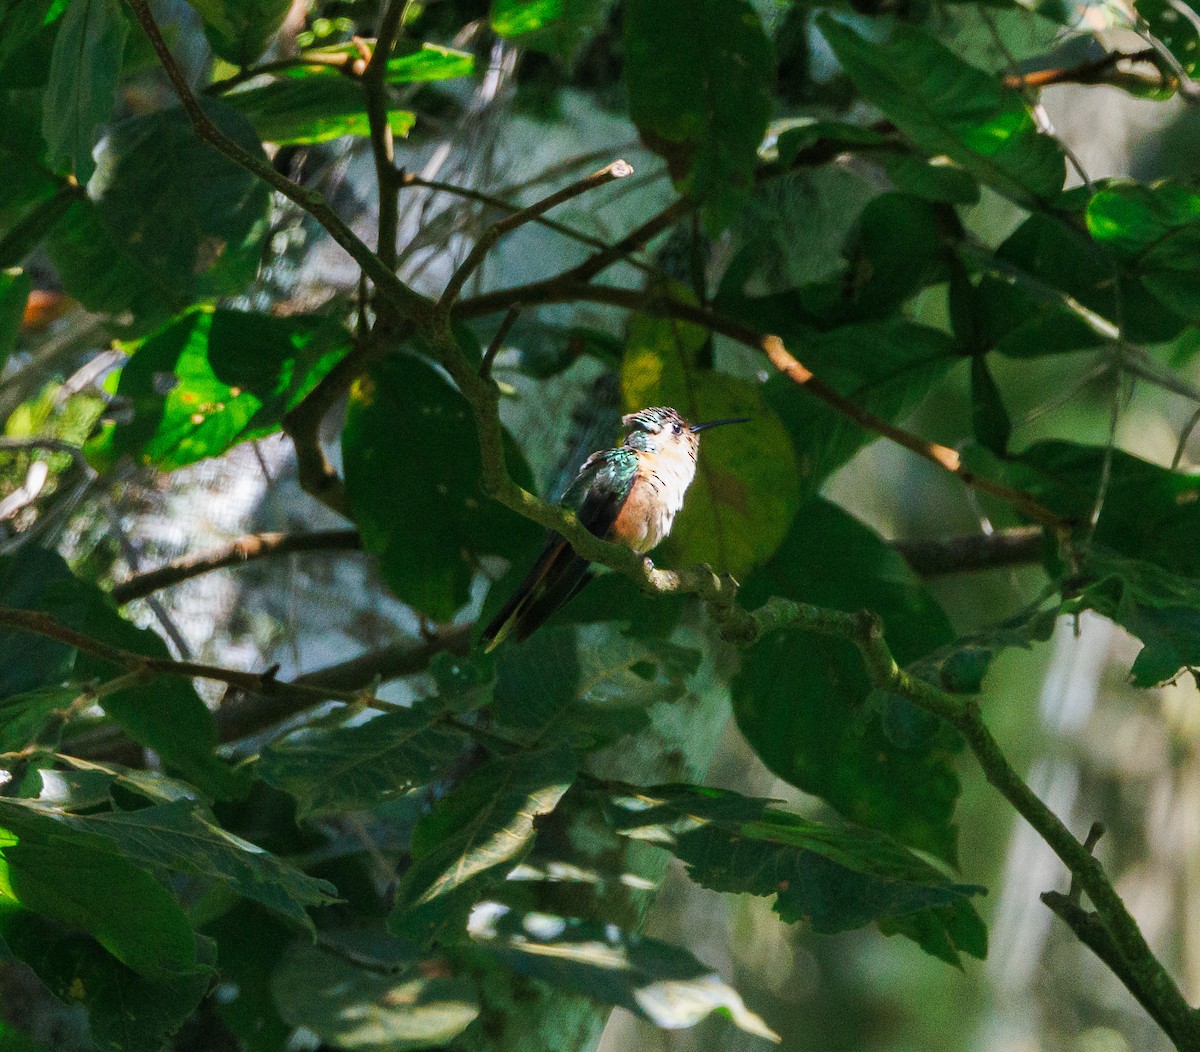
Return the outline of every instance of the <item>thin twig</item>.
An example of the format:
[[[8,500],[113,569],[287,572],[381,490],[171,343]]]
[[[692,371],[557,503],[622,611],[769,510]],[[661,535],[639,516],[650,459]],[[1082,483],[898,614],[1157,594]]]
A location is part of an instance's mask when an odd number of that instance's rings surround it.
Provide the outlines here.
[[[292,69],[313,67],[330,68],[351,77],[360,77],[367,65],[359,54],[347,51],[334,53],[306,52],[245,68],[227,78],[212,82],[203,89],[204,94],[212,96],[219,95],[260,76],[286,72]]]
[[[521,212],[521,206],[513,204],[497,196],[471,188],[433,179],[427,179],[415,173],[404,171],[397,174],[402,187],[415,187],[448,194],[477,202],[510,214]],[[536,216],[532,222],[592,248],[607,251],[610,246],[603,239],[547,216]],[[653,266],[635,258],[625,258],[624,262],[648,274],[658,274]]]
[[[480,236],[464,261],[453,274],[442,295],[439,306],[448,310],[457,299],[467,280],[482,262],[485,255],[504,234],[537,218],[558,205],[587,192],[633,174],[633,168],[626,161],[618,159],[601,169],[504,218],[491,226]]]
[[[356,530],[346,529],[299,534],[268,532],[246,534],[226,544],[198,553],[178,558],[161,567],[135,575],[112,589],[111,597],[119,606],[145,596],[198,575],[275,555],[298,552],[341,552],[361,549],[361,540]]]
[[[1003,78],[1006,86],[1016,89],[1037,89],[1060,84],[1072,84],[1089,85],[1111,83],[1109,73],[1122,62],[1136,63],[1153,63],[1157,53],[1151,48],[1133,52],[1111,52],[1099,58],[1085,61],[1071,67],[1054,67],[1021,73],[1013,72]],[[1139,78],[1143,83],[1146,78]]]
[[[894,541],[893,546],[917,573],[924,577],[934,577],[970,571],[986,570],[1035,563],[1041,558],[1045,547],[1044,529],[1037,526],[1022,526],[986,534],[976,534],[949,538]]]
[[[520,315],[523,308],[521,304],[514,304],[506,314],[488,347],[482,359],[480,370],[480,376],[485,379],[489,378],[496,356],[502,348],[503,342]]]

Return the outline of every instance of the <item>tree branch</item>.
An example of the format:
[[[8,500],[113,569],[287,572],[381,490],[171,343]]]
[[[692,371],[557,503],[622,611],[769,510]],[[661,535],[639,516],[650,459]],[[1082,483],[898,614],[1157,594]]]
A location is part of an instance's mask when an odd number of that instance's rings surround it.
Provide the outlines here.
[[[361,540],[356,529],[346,529],[299,534],[268,532],[246,534],[227,544],[198,553],[180,557],[159,568],[139,574],[115,586],[109,595],[119,606],[201,574],[271,556],[290,553],[319,551],[336,552],[361,549]]]
[[[473,317],[491,313],[515,303],[526,305],[579,300],[604,303],[630,310],[643,310],[686,321],[709,329],[763,353],[774,367],[805,390],[865,430],[887,438],[958,477],[964,484],[1010,503],[1029,518],[1060,533],[1069,532],[1071,524],[1022,491],[979,475],[962,465],[960,455],[951,448],[924,439],[873,414],[814,375],[789,352],[779,336],[759,333],[743,324],[662,293],[646,293],[635,290],[567,281],[560,277],[490,293],[460,302],[457,317]]]
[[[401,316],[416,321],[428,321],[432,316],[434,305],[400,280],[390,268],[357,237],[320,194],[298,184],[275,170],[269,163],[245,150],[221,131],[208,116],[195,96],[166,44],[145,0],[128,0],[136,18],[148,37],[184,108],[198,137],[238,165],[259,178],[291,200],[318,222],[343,249],[357,262],[386,300]]]
[[[1149,83],[1165,87],[1164,78],[1160,74],[1156,81],[1150,82],[1148,78],[1134,74],[1117,72],[1115,76],[1110,76],[1122,62],[1153,64],[1156,53],[1152,47],[1135,52],[1111,52],[1099,58],[1085,61],[1070,67],[1054,67],[1010,75],[1003,78],[1005,85],[1014,89],[1029,88],[1037,89],[1060,84],[1075,84],[1088,85],[1114,83],[1119,87],[1122,80],[1133,79],[1143,86]]]
[[[594,173],[563,188],[493,224],[479,237],[466,258],[451,277],[439,301],[439,306],[448,310],[455,302],[469,277],[478,267],[487,253],[504,234],[538,218],[556,206],[582,194],[633,174],[633,168],[626,161],[618,159]]]
[[[987,534],[978,534],[947,538],[892,541],[893,546],[917,573],[924,577],[935,577],[970,571],[985,570],[1034,563],[1040,560],[1045,546],[1044,530],[1037,526],[1022,526]]]
[[[378,216],[376,253],[389,271],[395,271],[397,262],[398,206],[397,196],[399,188],[394,161],[394,140],[388,117],[388,92],[386,77],[389,58],[400,31],[409,0],[390,0],[384,10],[378,35],[368,63],[362,75],[362,84],[365,95],[369,128],[378,186]]]

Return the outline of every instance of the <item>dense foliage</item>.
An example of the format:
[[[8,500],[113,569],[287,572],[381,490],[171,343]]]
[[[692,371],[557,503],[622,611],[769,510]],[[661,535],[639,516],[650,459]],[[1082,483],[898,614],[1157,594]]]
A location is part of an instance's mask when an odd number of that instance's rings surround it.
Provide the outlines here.
[[[640,933],[670,858],[706,889],[768,897],[780,923],[830,935],[873,925],[954,966],[987,955],[987,936],[954,814],[963,778],[989,779],[1071,869],[1075,892],[1046,901],[1182,1048],[1200,1047],[1200,1024],[1085,847],[1028,791],[987,729],[974,698],[998,653],[1046,639],[1059,616],[1097,611],[1141,641],[1131,680],[1150,688],[1200,667],[1200,476],[1153,463],[1115,445],[1131,378],[1186,399],[1200,324],[1200,190],[1187,181],[1091,180],[1050,129],[1036,92],[1050,84],[1104,82],[1157,101],[1196,94],[1197,30],[1172,4],[789,2],[785,0],[300,0],[0,0],[0,366],[4,366],[0,563],[0,946],[66,1003],[84,1005],[96,1048],[154,1051],[184,1026],[263,1052],[289,1047],[298,1028],[332,1048],[590,1048],[614,1005],[673,1029],[715,1013],[766,1040],[777,1025],[688,949]],[[294,445],[302,487],[355,527],[303,543],[366,550],[390,594],[420,621],[402,662],[320,680],[188,661],[143,599],[169,580],[136,584],[87,528],[134,472],[157,479],[283,431]],[[1001,551],[1042,568],[1033,601],[961,633],[899,547],[835,502],[826,483],[880,435],[935,465],[925,483],[969,488],[999,532],[970,548],[980,565]],[[621,411],[671,404],[692,421],[747,415],[750,425],[706,434],[685,512],[650,570],[589,538],[549,505],[589,450],[613,443]],[[515,122],[562,129],[585,104],[630,141],[597,157],[541,157],[548,175],[508,188],[480,176],[447,186],[421,166],[478,108],[480,86],[507,75]],[[532,639],[484,655],[471,641],[536,556],[551,525],[610,569]],[[1062,430],[1020,442],[1009,406],[1022,370],[1054,356],[1065,362],[1064,389],[1103,379],[1114,394],[1109,438]],[[727,714],[770,772],[826,805],[803,813],[704,782]],[[837,259],[796,248],[810,233],[783,220],[819,197],[810,178],[862,177],[836,200]],[[951,377],[969,393],[969,411],[931,442],[903,425]],[[303,258],[332,246],[349,251],[355,278],[314,282]],[[330,174],[349,156],[368,166],[372,201],[353,199]],[[433,188],[454,204],[436,217],[400,204]],[[582,409],[574,421],[548,410],[568,385]],[[37,312],[68,313],[66,351]],[[589,224],[592,202],[618,218],[619,230]]]

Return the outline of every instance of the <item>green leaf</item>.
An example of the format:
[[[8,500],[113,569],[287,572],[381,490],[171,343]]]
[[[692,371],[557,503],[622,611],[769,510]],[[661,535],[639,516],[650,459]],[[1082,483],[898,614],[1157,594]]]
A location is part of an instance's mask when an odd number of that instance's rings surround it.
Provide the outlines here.
[[[390,947],[383,963],[393,971],[389,975],[355,966],[342,957],[315,947],[295,945],[284,958],[274,977],[273,992],[283,1018],[293,1025],[307,1028],[332,1047],[360,1052],[396,1052],[445,1046],[477,1018],[481,1009],[473,983],[465,979],[435,977],[444,965],[435,961],[425,968],[419,957],[403,955]],[[376,949],[368,933],[346,932],[338,940],[350,954],[368,956]]]
[[[1144,19],[1147,27],[1151,33],[1165,44],[1189,75],[1195,76],[1200,65],[1200,30],[1193,19],[1184,16],[1177,7],[1168,0],[1139,0],[1133,12],[1137,18]]]
[[[612,796],[608,806],[609,817],[621,834],[662,846],[687,864],[689,875],[704,886],[718,891],[776,896],[774,908],[786,922],[807,921],[815,932],[828,934],[916,914],[951,941],[950,963],[957,963],[957,949],[983,958],[986,950],[962,928],[963,941],[956,940],[961,927],[945,911],[963,909],[978,921],[967,897],[984,892],[982,887],[954,883],[932,866],[882,834],[855,827],[837,828],[814,823],[769,806],[770,801],[748,798],[732,792],[685,785],[667,785]]]
[[[1117,449],[1112,454],[1102,510],[1090,540],[1114,553],[1155,564],[1172,573],[1189,578],[1200,577],[1200,550],[1194,542],[1200,532],[1200,476],[1174,472]],[[1105,457],[1104,448],[1059,441],[1036,443],[1015,459],[1000,462],[975,447],[964,451],[964,461],[972,467],[1026,490],[1049,509],[1082,527],[1089,521],[1101,486]]]
[[[158,881],[130,860],[97,847],[94,838],[64,830],[50,818],[6,802],[0,833],[0,934],[4,934],[16,913],[27,910],[93,936],[109,953],[139,975],[150,979],[193,972],[198,968],[194,936],[181,907]]]
[[[1113,253],[1125,266],[1138,275],[1151,294],[1170,310],[1194,323],[1200,320],[1200,222],[1200,194],[1187,187],[1166,182],[1148,186],[1133,184],[1111,185],[1097,192],[1088,203],[1086,213],[1088,231],[1096,242]]]
[[[665,159],[677,190],[706,204],[709,226],[718,230],[730,221],[752,182],[760,146],[773,110],[774,61],[771,47],[754,9],[744,0],[628,0],[625,9],[625,73],[631,116],[644,142]]]
[[[46,83],[50,60],[59,23],[68,5],[68,0],[0,0],[0,91],[16,88],[39,87]]]
[[[982,445],[998,456],[1006,456],[1011,433],[1011,421],[1001,394],[984,355],[979,354],[971,357],[971,388],[973,429],[976,440]]]
[[[1052,137],[1039,134],[1034,119],[1021,96],[998,79],[962,61],[944,45],[920,29],[900,22],[885,43],[871,42],[827,14],[817,16],[817,25],[860,94],[885,114],[902,133],[932,156],[945,155],[982,181],[1026,208],[1052,204],[1060,193],[1065,177],[1064,153]]]
[[[75,201],[51,233],[47,249],[68,293],[93,311],[117,314],[128,309],[146,327],[173,316],[199,300],[240,292],[257,271],[269,200],[267,186],[199,140],[182,110],[174,108],[114,125],[99,152],[97,172],[89,184],[87,199]],[[265,160],[260,141],[246,120],[216,101],[205,101],[205,111],[240,147]]]
[[[25,307],[32,289],[32,278],[22,270],[11,269],[0,271],[0,372],[4,366],[15,345],[21,329]]]
[[[571,57],[585,40],[601,28],[612,5],[612,0],[492,0],[490,18],[491,25],[496,34],[522,46],[555,53],[567,58]]]
[[[225,102],[249,121],[263,140],[283,145],[303,145],[321,143],[346,135],[368,136],[370,131],[365,94],[360,84],[344,76],[306,79],[287,79],[226,95]],[[395,136],[406,137],[415,122],[415,115],[407,110],[388,109],[388,123]]]
[[[413,787],[428,782],[461,753],[465,741],[459,733],[436,725],[437,711],[423,704],[405,712],[389,712],[365,722],[347,726],[318,726],[299,729],[264,749],[256,769],[258,776],[297,799],[299,815],[369,808],[406,792]]]
[[[845,325],[824,334],[813,333],[801,343],[803,363],[825,382],[869,412],[897,424],[911,414],[958,359],[954,344],[943,332],[904,321],[896,320]],[[785,376],[772,376],[763,388],[766,399],[787,428],[795,453],[802,496],[814,495],[827,478],[876,437],[822,402],[817,401]],[[771,309],[787,309],[782,298]]]
[[[443,797],[414,829],[410,865],[399,886],[389,926],[394,933],[425,943],[431,940],[444,941],[463,936],[466,909],[485,896],[489,888],[498,883],[521,861],[533,843],[535,819],[552,812],[575,778],[576,768],[572,749],[561,744],[540,752],[520,752],[491,759]]]
[[[165,765],[174,768],[207,793],[223,799],[241,795],[245,781],[213,753],[217,742],[214,718],[186,678],[162,677],[157,680],[105,694],[98,702],[108,716],[117,722],[133,740],[156,751]],[[0,557],[0,604],[45,611],[64,624],[121,649],[158,659],[170,657],[163,641],[151,631],[124,621],[98,588],[75,577],[57,553],[26,546],[19,556]],[[71,674],[77,681],[110,680],[129,670],[56,642],[10,630],[0,631],[0,655],[11,655],[11,673],[0,680],[0,694],[13,694],[63,682]]]
[[[799,117],[780,122],[776,144],[777,162],[784,169],[792,167],[800,154],[821,142],[829,142],[851,149],[858,147],[877,147],[887,143],[887,137],[874,129],[861,125],[835,121],[828,121],[805,117]]]
[[[472,76],[475,68],[474,54],[428,42],[418,45],[401,42],[388,62],[385,79],[389,83],[418,83]],[[344,74],[326,63],[307,66],[295,66],[279,71],[280,75],[295,79],[321,79],[344,78]],[[303,55],[328,56],[347,54],[359,55],[356,44],[348,43],[324,48],[306,50]]]
[[[449,620],[468,600],[479,556],[490,553],[511,559],[524,558],[538,543],[540,531],[528,521],[505,510],[483,496],[479,484],[481,464],[477,435],[466,401],[429,364],[408,355],[391,357],[375,366],[353,389],[343,436],[346,487],[354,519],[362,533],[364,548],[378,557],[383,580],[397,597],[434,620]],[[528,473],[519,454],[509,446],[507,457],[509,466],[528,481]]]
[[[1081,576],[1089,582],[1064,603],[1062,613],[1073,613],[1091,608],[1114,621],[1144,643],[1131,669],[1132,682],[1138,687],[1149,687],[1173,680],[1183,671],[1195,673],[1200,667],[1200,579],[1179,576],[1151,563],[1093,550],[1082,567]]]
[[[705,329],[672,320],[639,314],[632,319],[621,375],[623,405],[628,413],[659,404],[673,406],[692,422],[739,417],[751,417],[749,424],[714,431],[701,439],[697,474],[669,538],[657,549],[662,561],[680,566],[705,561],[718,570],[740,576],[770,556],[784,536],[798,505],[796,468],[785,428],[763,400],[762,385],[701,368],[697,361],[708,335]]]
[[[15,810],[32,811],[89,838],[92,845],[101,837],[113,844],[108,850],[167,881],[173,873],[184,873],[220,882],[246,898],[254,900],[299,925],[314,930],[305,908],[326,905],[335,901],[336,890],[326,882],[311,877],[251,843],[222,829],[210,811],[196,799],[181,799],[128,811],[112,810],[86,814],[71,813],[51,803],[0,799],[0,825],[7,825]]]
[[[223,453],[240,442],[265,436],[278,429],[284,414],[299,403],[349,348],[350,336],[334,319],[313,315],[294,315],[284,318],[239,311],[199,309],[187,313],[134,346],[132,360],[123,368],[116,395],[126,400],[133,412],[131,421],[109,426],[87,446],[92,463],[110,465],[125,454],[168,471]]]
[[[56,170],[74,174],[80,183],[87,183],[95,169],[91,154],[101,127],[113,114],[116,87],[129,26],[120,0],[74,0],[67,7],[56,37],[50,62],[49,81],[43,106],[43,134],[48,147],[48,163]]]
[[[216,961],[211,941],[195,935],[195,956],[205,967],[180,975],[164,973],[145,978],[121,964],[91,939],[29,913],[23,913],[4,931],[4,938],[16,954],[29,964],[55,996],[67,1004],[81,1004],[87,1011],[92,1040],[102,1052],[160,1052],[164,1041],[192,1014],[211,985],[211,965]]]
[[[1123,318],[1126,338],[1140,342],[1160,342],[1178,334],[1186,322],[1164,306],[1135,277],[1121,276],[1119,310],[1117,292],[1118,268],[1083,231],[1052,217],[1036,215],[1025,221],[995,252],[997,259],[1033,279],[1025,283],[1002,276],[984,275],[966,308],[976,326],[980,350],[994,349],[1010,357],[1031,357],[1095,347],[1106,342],[1064,302],[1066,296],[1108,319]],[[1066,295],[1061,299],[1053,295],[1056,290]]]
[[[772,632],[744,656],[741,672],[732,679],[733,714],[748,742],[772,771],[794,785],[825,800],[851,820],[883,831],[903,842],[953,862],[957,830],[950,821],[960,785],[949,760],[959,741],[947,727],[900,699],[874,694],[859,653],[850,641],[820,638],[793,627]],[[815,498],[801,507],[792,529],[776,556],[746,582],[742,594],[750,606],[774,595],[849,611],[868,608],[880,614],[897,661],[904,666],[955,639],[948,619],[901,557],[872,531],[832,504]]]
[[[187,0],[204,21],[205,33],[213,50],[218,56],[239,67],[248,66],[259,58],[280,28],[291,6],[291,0]]]
[[[928,159],[916,157],[909,154],[897,154],[886,157],[884,164],[885,169],[895,188],[904,193],[933,202],[972,205],[978,202],[980,194],[978,182],[970,172],[954,163],[944,156]]]
[[[621,1007],[667,1030],[694,1026],[715,1012],[726,1016],[743,1031],[776,1042],[779,1038],[758,1015],[749,1010],[738,992],[685,949],[604,923],[537,913],[516,913],[501,905],[488,902],[472,918],[472,932],[478,944],[507,969],[573,993],[585,995],[602,1004]]]
[[[647,640],[639,634],[622,635],[605,626],[578,631],[550,624],[522,644],[505,648],[499,662],[493,711],[497,723],[509,731],[519,731],[540,742],[569,737],[579,748],[595,747],[641,729],[648,721],[647,710],[653,703],[679,700],[687,692],[686,677],[698,669],[700,653],[662,640]]]

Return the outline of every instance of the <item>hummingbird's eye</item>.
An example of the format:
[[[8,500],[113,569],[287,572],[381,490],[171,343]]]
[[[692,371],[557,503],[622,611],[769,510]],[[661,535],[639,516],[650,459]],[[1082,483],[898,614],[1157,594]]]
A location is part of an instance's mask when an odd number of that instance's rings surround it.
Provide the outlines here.
[[[672,429],[675,435],[681,434],[682,430],[682,425],[678,422],[673,422]]]

